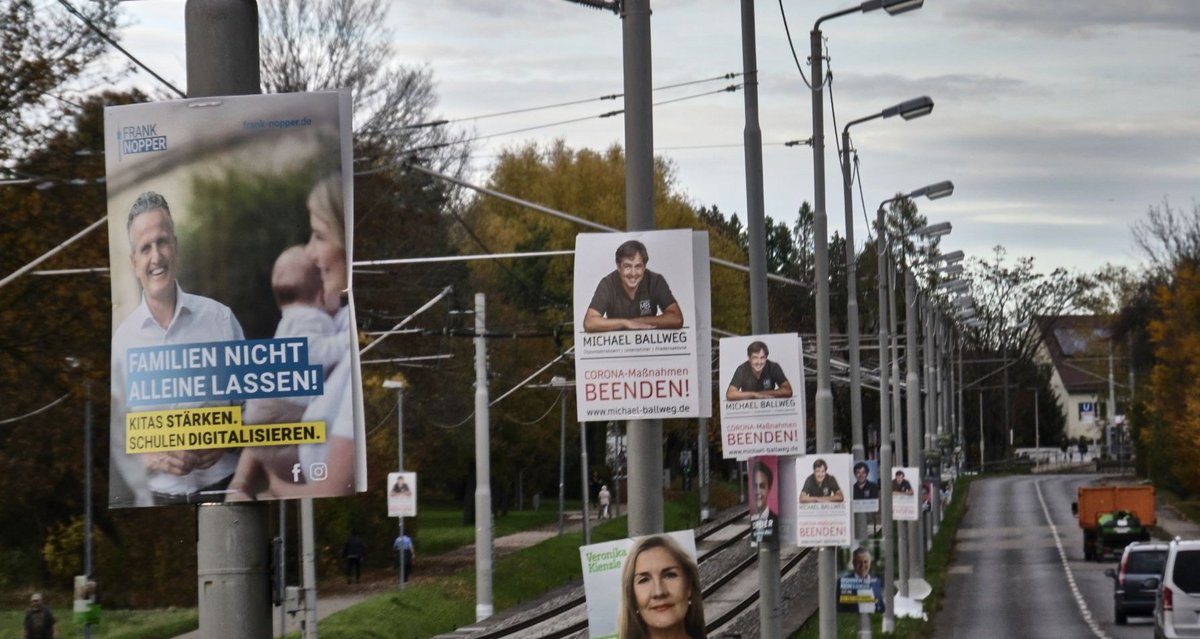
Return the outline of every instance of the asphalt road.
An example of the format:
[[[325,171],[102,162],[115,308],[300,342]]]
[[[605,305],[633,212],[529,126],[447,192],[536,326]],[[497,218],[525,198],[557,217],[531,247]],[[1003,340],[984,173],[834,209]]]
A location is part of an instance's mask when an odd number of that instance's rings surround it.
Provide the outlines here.
[[[1130,617],[1128,626],[1115,626],[1112,607],[1112,580],[1103,574],[1106,568],[1116,567],[1116,559],[1111,556],[1103,562],[1083,561],[1082,534],[1070,509],[1078,486],[1096,480],[1099,475],[1047,475],[1006,477],[980,480],[972,483],[968,512],[958,534],[954,560],[949,571],[943,610],[938,614],[935,637],[945,639],[968,637],[978,638],[1117,639],[1150,638],[1153,633],[1150,618]]]

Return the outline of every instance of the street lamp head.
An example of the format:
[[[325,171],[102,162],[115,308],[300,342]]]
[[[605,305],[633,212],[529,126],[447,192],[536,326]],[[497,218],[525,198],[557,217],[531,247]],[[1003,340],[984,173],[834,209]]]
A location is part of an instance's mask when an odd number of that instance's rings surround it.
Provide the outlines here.
[[[924,0],[883,0],[883,6],[884,10],[891,15],[895,15],[922,8]]]
[[[383,382],[383,387],[387,389],[404,389],[406,385],[405,381],[401,379],[397,380],[388,379]]]
[[[860,10],[865,13],[871,11],[882,8],[891,15],[895,15],[920,8],[923,4],[923,0],[868,0],[860,5]]]
[[[968,281],[961,279],[956,279],[954,280],[948,280],[940,282],[937,286],[937,288],[950,292],[961,292],[966,290],[970,287]]]
[[[927,115],[932,112],[934,105],[933,100],[927,96],[922,96],[917,98],[911,99],[888,108],[882,111],[881,116],[886,118],[898,115],[904,119],[909,120]]]
[[[550,386],[557,388],[562,388],[567,385],[567,381],[565,377],[561,376],[553,376],[550,381]]]
[[[940,223],[928,224],[914,230],[910,235],[917,235],[929,238],[947,235],[952,232],[952,226],[950,222],[942,222]]]
[[[931,200],[940,199],[952,195],[954,191],[954,183],[948,180],[925,186],[912,192],[907,197],[914,199],[924,196]]]
[[[940,255],[940,260],[946,264],[951,265],[962,261],[966,257],[962,250],[957,250],[952,252],[947,253]]]

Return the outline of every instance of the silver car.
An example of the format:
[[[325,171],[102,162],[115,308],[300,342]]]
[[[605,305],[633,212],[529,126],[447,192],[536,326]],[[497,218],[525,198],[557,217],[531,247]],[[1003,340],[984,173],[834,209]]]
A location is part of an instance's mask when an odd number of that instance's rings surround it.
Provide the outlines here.
[[[1177,540],[1170,541],[1160,587],[1156,593],[1154,613],[1155,623],[1155,637],[1159,639],[1200,638],[1200,540]]]

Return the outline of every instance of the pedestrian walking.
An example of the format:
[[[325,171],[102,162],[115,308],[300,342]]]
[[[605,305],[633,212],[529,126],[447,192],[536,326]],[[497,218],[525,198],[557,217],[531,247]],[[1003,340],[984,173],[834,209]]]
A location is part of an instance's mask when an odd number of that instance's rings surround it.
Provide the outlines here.
[[[394,559],[397,569],[403,568],[402,572],[403,582],[407,582],[412,574],[413,560],[415,555],[414,546],[411,537],[406,534],[402,534],[396,537],[393,545]]]
[[[345,567],[347,584],[360,582],[362,562],[366,553],[366,545],[357,531],[352,531],[343,548],[343,557],[346,563]]]
[[[600,512],[600,518],[606,519],[611,518],[610,507],[611,495],[606,485],[602,485],[598,494],[598,501]]]
[[[30,599],[30,605],[25,615],[22,635],[22,639],[57,639],[58,635],[55,617],[48,607],[44,605],[41,593],[33,593]]]

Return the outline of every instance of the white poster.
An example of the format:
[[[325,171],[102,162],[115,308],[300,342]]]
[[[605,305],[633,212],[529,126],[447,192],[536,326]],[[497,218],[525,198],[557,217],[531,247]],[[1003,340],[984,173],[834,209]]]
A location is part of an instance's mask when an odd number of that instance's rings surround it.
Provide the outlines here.
[[[598,421],[695,417],[700,415],[697,335],[692,230],[678,230],[578,235],[575,249],[574,298],[577,417],[579,421]]]
[[[805,451],[805,400],[803,371],[800,358],[801,344],[796,334],[771,334],[720,339],[720,368],[722,449],[724,458],[744,459],[761,455],[802,455]]]
[[[919,500],[918,490],[921,484],[918,467],[893,467],[892,494],[893,519],[897,521],[917,521],[919,517]]]
[[[417,475],[413,472],[392,472],[387,475],[386,493],[387,497],[387,508],[389,517],[415,517],[417,513]]]
[[[852,541],[852,533],[849,485],[852,456],[848,454],[810,454],[796,459],[796,475],[798,483],[797,526],[797,546],[848,546]]]
[[[362,396],[351,281],[353,210],[350,94],[346,92],[201,98],[105,108],[105,154],[112,307],[110,462],[110,507],[119,507],[344,495],[366,489]]]
[[[615,639],[618,635],[620,619],[627,616],[629,623],[642,624],[641,636],[649,636],[644,624],[692,626],[692,631],[682,636],[699,636],[704,631],[703,597],[699,590],[699,574],[694,534],[691,529],[631,539],[624,539],[580,547],[588,620],[588,636],[593,639]],[[663,587],[667,594],[659,597],[654,605],[640,606],[638,600],[644,595],[649,596],[642,584],[655,584],[662,570],[669,569],[673,564],[677,570],[671,583],[679,585]],[[646,578],[634,581],[637,573]],[[639,557],[645,563],[638,565]],[[638,612],[644,607],[646,612]]]

